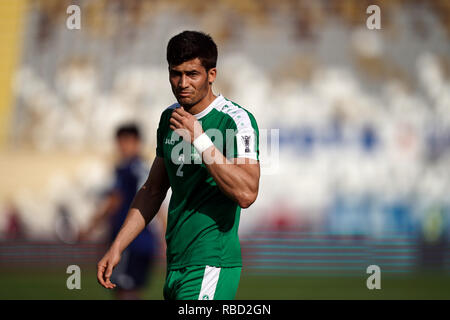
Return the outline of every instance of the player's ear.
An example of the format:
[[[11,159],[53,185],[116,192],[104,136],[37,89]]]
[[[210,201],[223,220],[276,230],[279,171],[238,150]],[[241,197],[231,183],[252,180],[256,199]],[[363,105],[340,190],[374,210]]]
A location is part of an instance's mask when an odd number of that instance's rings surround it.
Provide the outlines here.
[[[216,68],[212,68],[208,70],[208,80],[209,84],[211,84],[215,81],[217,73],[217,69]]]

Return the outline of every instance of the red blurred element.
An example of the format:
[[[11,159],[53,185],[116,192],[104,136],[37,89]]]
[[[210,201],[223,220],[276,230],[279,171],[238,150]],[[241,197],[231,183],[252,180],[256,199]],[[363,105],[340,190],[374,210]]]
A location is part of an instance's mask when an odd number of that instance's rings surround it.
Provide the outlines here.
[[[293,227],[292,218],[282,214],[278,214],[274,219],[273,224],[272,222],[273,228],[277,231],[281,231],[288,230]]]
[[[277,232],[282,232],[289,231],[298,230],[301,223],[298,211],[287,205],[285,201],[278,201],[276,206],[275,206],[269,210],[268,219],[265,227],[266,231]]]
[[[7,210],[7,220],[6,227],[5,238],[9,240],[15,240],[24,239],[25,237],[25,233],[24,226],[20,217],[20,214],[16,206],[12,205],[10,205]]]

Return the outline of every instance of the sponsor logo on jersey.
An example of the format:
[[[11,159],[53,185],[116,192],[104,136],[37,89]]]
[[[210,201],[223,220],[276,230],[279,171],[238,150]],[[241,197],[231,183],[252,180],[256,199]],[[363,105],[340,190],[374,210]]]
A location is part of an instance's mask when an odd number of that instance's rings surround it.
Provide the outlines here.
[[[174,145],[176,141],[172,139],[166,138],[164,142],[164,144],[167,144]]]

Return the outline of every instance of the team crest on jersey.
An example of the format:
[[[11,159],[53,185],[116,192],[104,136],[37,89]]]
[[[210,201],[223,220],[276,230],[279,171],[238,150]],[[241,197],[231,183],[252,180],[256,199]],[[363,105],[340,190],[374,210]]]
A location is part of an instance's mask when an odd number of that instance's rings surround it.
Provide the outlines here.
[[[202,300],[209,300],[209,297],[206,293],[204,296],[203,294]]]
[[[251,136],[249,135],[243,135],[245,136],[241,136],[241,138],[244,144],[245,148],[245,152],[248,153],[250,152],[250,140]]]
[[[252,154],[256,152],[255,147],[255,134],[256,133],[247,131],[248,132],[244,132],[238,133],[236,134],[238,153],[238,154],[242,155],[246,154],[247,155]]]

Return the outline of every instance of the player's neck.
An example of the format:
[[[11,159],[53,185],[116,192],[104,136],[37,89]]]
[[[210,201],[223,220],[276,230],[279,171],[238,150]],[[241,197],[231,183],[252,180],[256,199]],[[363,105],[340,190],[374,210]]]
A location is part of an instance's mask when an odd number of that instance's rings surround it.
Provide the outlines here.
[[[212,90],[209,90],[208,94],[201,100],[196,104],[191,107],[191,108],[185,110],[192,114],[194,115],[199,113],[206,109],[217,97],[213,94]]]

